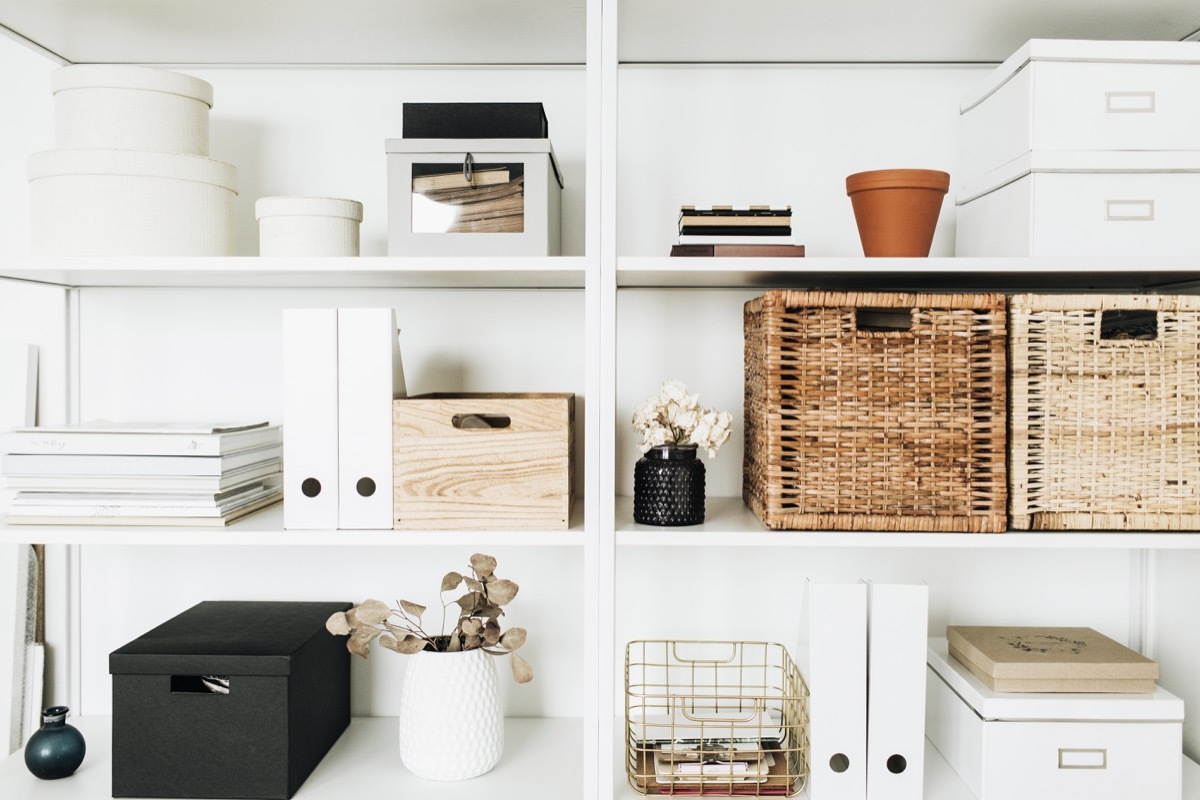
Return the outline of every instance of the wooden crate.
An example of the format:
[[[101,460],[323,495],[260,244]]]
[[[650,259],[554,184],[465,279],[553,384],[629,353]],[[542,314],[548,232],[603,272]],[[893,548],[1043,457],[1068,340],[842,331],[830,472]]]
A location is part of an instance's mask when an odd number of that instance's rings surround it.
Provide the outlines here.
[[[567,529],[573,501],[574,394],[432,394],[394,400],[393,413],[395,529]],[[456,427],[464,419],[480,416],[507,419],[503,428]]]
[[[1002,295],[811,292],[776,290],[748,302],[744,310],[745,358],[745,435],[743,497],[767,527],[778,529],[993,532],[1006,530],[1006,446],[1005,303]]]
[[[1010,481],[1011,526],[1018,529],[1200,530],[1200,297],[1115,295],[1018,295],[1011,298],[1010,315],[1012,377]]]

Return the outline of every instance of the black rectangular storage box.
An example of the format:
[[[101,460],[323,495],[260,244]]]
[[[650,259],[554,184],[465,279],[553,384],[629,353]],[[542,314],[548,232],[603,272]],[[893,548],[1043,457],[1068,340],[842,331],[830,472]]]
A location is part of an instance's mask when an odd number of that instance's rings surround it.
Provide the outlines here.
[[[548,123],[541,103],[404,103],[402,111],[402,137],[407,138],[467,138],[548,138]]]
[[[328,634],[324,624],[332,613],[352,607],[348,602],[241,602],[213,601],[200,603],[109,654],[113,682],[113,797],[290,799],[350,722],[350,666],[344,638]]]

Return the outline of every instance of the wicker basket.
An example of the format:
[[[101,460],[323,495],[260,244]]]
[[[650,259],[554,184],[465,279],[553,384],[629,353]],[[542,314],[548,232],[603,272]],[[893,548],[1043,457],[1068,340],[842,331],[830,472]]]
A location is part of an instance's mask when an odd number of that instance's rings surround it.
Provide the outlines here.
[[[744,314],[745,352],[745,446],[742,496],[767,527],[779,529],[993,532],[1006,530],[1006,446],[1005,305],[1003,295],[957,295],[773,291],[746,303]]]
[[[1018,529],[1200,530],[1200,296],[1021,295],[1012,297],[1010,314],[1012,375],[1011,438],[1011,526]]]
[[[802,791],[807,777],[808,690],[795,663],[782,645],[768,642],[730,641],[639,640],[627,643],[625,671],[625,710],[626,776],[631,787],[643,795],[790,796]]]

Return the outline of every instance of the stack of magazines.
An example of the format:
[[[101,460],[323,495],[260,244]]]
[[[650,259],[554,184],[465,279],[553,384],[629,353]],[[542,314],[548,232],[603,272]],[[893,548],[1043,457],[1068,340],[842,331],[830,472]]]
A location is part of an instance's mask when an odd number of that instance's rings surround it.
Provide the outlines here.
[[[24,427],[0,436],[0,467],[9,489],[16,490],[6,522],[10,524],[76,524],[222,526],[282,500],[281,428],[264,422],[229,424],[121,423],[99,422],[52,427]]]

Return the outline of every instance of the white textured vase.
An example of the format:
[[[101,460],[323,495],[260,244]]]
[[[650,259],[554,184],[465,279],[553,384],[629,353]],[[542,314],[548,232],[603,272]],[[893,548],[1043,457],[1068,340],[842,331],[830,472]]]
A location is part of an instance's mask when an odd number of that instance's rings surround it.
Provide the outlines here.
[[[491,656],[476,649],[457,653],[422,651],[410,657],[402,690],[399,720],[399,748],[402,762],[414,775],[431,780],[463,780],[486,773],[497,764],[503,748],[503,720],[500,709],[497,672]]]

